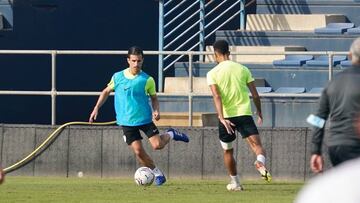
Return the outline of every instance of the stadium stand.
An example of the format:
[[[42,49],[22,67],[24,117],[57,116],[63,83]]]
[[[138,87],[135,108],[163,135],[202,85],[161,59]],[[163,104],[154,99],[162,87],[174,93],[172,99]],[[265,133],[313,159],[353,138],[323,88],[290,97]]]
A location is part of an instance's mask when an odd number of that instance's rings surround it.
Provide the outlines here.
[[[316,87],[314,88],[313,88],[307,93],[321,93],[322,92],[324,88]]]
[[[273,60],[280,60],[285,59],[285,55],[283,54],[260,55],[262,53],[276,52],[283,53],[281,52],[298,51],[306,51],[305,47],[301,46],[293,46],[290,45],[286,46],[230,46],[230,51],[231,53],[238,52],[245,52],[243,51],[257,53],[259,54],[248,55],[250,54],[242,55],[230,55],[230,59],[240,63],[257,64],[264,64],[269,63],[271,64]],[[212,55],[207,55],[205,58],[205,62],[215,62],[214,56]],[[206,51],[212,52],[213,50],[212,46],[207,46]]]
[[[360,34],[360,27],[357,27],[353,28],[347,29],[346,35],[347,34],[353,35],[352,34],[356,35]]]
[[[342,15],[330,14],[248,14],[247,17],[247,22],[246,29],[249,31],[308,31],[312,31],[316,28],[321,27],[325,27],[328,23],[342,22],[346,22],[346,18]]]
[[[316,28],[314,31],[315,33],[320,34],[342,34],[348,30],[349,29],[354,27],[354,23],[330,23],[325,26],[327,27]]]
[[[268,93],[273,91],[271,87],[256,87],[256,88],[259,94],[260,93]]]
[[[164,89],[164,93],[185,93],[189,92],[189,78],[187,77],[166,77],[165,80]],[[211,94],[210,90],[207,84],[206,79],[205,77],[193,77],[193,93],[204,94]]]
[[[278,88],[276,91],[275,89],[275,93],[287,93],[296,94],[303,93],[305,92],[305,88],[303,87],[282,87]]]
[[[306,65],[311,67],[312,66],[317,66],[328,67],[329,65],[329,57],[327,56],[318,56],[320,57],[316,57],[312,60],[306,61]],[[343,61],[347,59],[347,56],[334,56],[333,59],[333,66],[339,65],[341,61]]]
[[[247,15],[246,29],[236,30],[220,30],[216,32],[216,40],[224,39],[230,43],[230,52],[244,52],[244,50],[259,53],[272,51],[277,54],[265,55],[258,54],[246,55],[232,55],[231,59],[241,63],[251,70],[253,77],[265,79],[261,86],[257,85],[257,90],[261,93],[271,92],[277,94],[295,93],[299,94],[299,98],[283,97],[278,101],[274,98],[263,97],[265,113],[270,115],[270,123],[265,123],[265,126],[304,126],[303,120],[317,105],[317,98],[302,98],[301,93],[310,93],[319,94],[329,79],[328,64],[328,56],[292,54],[287,55],[279,53],[291,51],[335,51],[347,52],[353,40],[359,36],[355,33],[360,31],[360,27],[350,28],[360,25],[360,17],[358,13],[360,6],[360,1],[348,0],[335,1],[307,0],[300,1],[288,0],[257,0],[254,12]],[[193,75],[197,77],[205,77],[207,72],[216,65],[213,55],[205,56],[205,62],[193,62]],[[344,55],[334,55],[333,66],[333,76],[352,64]],[[175,64],[175,76],[188,77],[188,62],[180,62]],[[289,112],[299,115],[292,121],[288,120]],[[212,52],[212,47],[208,46],[205,51]],[[320,32],[322,27],[326,28],[327,33]]]
[[[296,67],[304,65],[306,62],[313,59],[313,56],[311,55],[287,55],[286,54],[285,59],[281,60],[274,60],[273,63],[274,66],[279,66],[279,67],[283,66],[292,67]]]
[[[352,66],[351,60],[343,60],[345,61],[341,61],[340,66],[341,64],[341,68],[347,68]]]

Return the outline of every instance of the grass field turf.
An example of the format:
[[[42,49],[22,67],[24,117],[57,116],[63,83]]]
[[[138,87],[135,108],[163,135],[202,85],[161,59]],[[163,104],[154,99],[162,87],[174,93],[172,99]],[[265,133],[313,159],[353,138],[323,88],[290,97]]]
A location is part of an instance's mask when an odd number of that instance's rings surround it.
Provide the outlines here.
[[[65,178],[43,177],[7,177],[5,183],[0,186],[0,202],[63,202],[67,203],[74,202],[100,202],[117,202],[138,203],[145,202],[168,203],[200,203],[204,202],[223,203],[247,202],[256,203],[291,203],[300,189],[303,185],[303,182],[273,182],[269,184],[262,181],[244,181],[245,191],[237,192],[230,192],[226,190],[227,180],[207,180],[185,179],[171,179],[164,185],[159,187],[154,185],[147,187],[141,187],[136,185],[132,179],[86,178]]]

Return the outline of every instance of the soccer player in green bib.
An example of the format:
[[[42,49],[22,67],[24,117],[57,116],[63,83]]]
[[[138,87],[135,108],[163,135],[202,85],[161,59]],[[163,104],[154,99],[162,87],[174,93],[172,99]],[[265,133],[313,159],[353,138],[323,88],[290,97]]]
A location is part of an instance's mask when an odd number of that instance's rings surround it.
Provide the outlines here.
[[[255,167],[260,173],[263,179],[269,182],[271,181],[271,176],[265,165],[265,152],[262,146],[258,131],[253,119],[250,100],[248,93],[248,88],[250,91],[257,110],[256,113],[258,117],[258,125],[262,124],[262,116],[260,99],[254,83],[254,80],[248,68],[238,63],[234,62],[229,59],[230,52],[228,43],[224,40],[218,40],[213,45],[214,49],[215,59],[218,64],[207,73],[207,82],[211,90],[219,120],[219,139],[224,152],[224,162],[230,176],[231,180],[227,187],[228,191],[239,191],[243,190],[236,167],[236,161],[233,155],[233,142],[236,138],[235,130],[238,130],[243,138],[246,139],[251,149],[256,155]]]
[[[154,150],[162,150],[171,138],[176,141],[190,142],[187,135],[172,128],[168,129],[165,133],[160,135],[159,131],[153,122],[153,120],[159,120],[160,118],[159,103],[156,94],[155,82],[153,78],[147,74],[142,70],[143,58],[143,52],[141,48],[134,46],[128,50],[127,60],[129,67],[114,74],[107,86],[102,92],[89,118],[89,122],[96,120],[100,107],[104,104],[111,92],[115,91],[114,106],[115,108],[117,124],[122,128],[124,136],[123,137],[125,141],[133,151],[141,165],[151,168],[155,175],[155,185],[161,185],[166,182],[165,176],[161,170],[155,166],[154,162],[150,156],[145,151],[142,144],[140,130],[144,132]],[[150,107],[149,100],[152,102]]]

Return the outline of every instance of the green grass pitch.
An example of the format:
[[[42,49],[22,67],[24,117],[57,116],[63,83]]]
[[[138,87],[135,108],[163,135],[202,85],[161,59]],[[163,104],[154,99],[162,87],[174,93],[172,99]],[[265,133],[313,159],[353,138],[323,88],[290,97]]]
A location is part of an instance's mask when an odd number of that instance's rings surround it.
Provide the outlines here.
[[[112,179],[108,178],[65,178],[43,177],[10,177],[0,186],[0,202],[58,202],[73,203],[71,202],[102,203],[115,202],[138,203],[146,202],[167,203],[204,203],[202,202],[225,203],[247,202],[256,203],[287,203],[292,202],[303,185],[303,182],[280,182],[274,181],[268,184],[262,181],[245,181],[243,184],[245,191],[237,192],[230,192],[226,190],[227,180],[208,180],[186,179],[171,179],[161,187],[153,185],[148,187],[141,187],[136,185],[132,179],[116,178]]]

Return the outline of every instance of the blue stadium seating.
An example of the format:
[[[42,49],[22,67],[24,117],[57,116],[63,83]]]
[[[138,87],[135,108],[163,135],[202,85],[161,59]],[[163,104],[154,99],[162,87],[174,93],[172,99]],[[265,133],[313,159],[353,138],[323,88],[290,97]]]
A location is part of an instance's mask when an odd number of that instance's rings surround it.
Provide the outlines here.
[[[270,87],[256,87],[256,88],[259,94],[260,93],[267,93],[272,92],[272,88]]]
[[[329,65],[329,57],[327,56],[322,55],[312,60],[306,61],[306,65],[309,66],[323,66],[328,67]],[[334,56],[333,59],[333,64],[331,65],[335,66],[339,64],[341,63],[339,62],[346,60],[347,58],[347,56]]]
[[[326,27],[318,28],[317,28],[313,31],[317,34],[340,34],[344,33],[347,29],[352,28],[354,27],[354,23],[328,23]]]
[[[290,66],[296,67],[301,66],[306,63],[306,61],[314,59],[312,55],[287,55],[286,54],[285,59],[281,60],[274,60],[273,63],[274,66]]]
[[[356,28],[352,28],[348,29],[346,33],[351,35],[356,34],[360,34],[360,27],[354,27]]]
[[[348,68],[352,66],[352,64],[351,60],[344,60],[346,61],[341,61],[340,66],[341,64],[341,68]]]
[[[322,92],[324,88],[320,87],[315,87],[311,89],[308,93],[321,93]]]
[[[305,88],[303,87],[282,87],[278,88],[275,92],[276,93],[303,93],[305,92]]]

